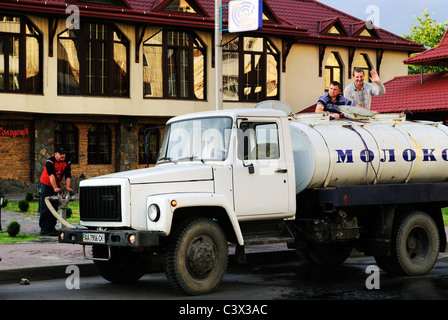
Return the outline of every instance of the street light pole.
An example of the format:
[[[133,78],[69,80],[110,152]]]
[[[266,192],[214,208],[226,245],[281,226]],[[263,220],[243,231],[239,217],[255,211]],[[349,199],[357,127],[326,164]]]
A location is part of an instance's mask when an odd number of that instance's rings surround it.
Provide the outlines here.
[[[222,110],[223,106],[223,92],[222,85],[223,87],[222,76],[222,32],[220,26],[221,18],[220,13],[222,2],[222,0],[215,0],[215,110]]]

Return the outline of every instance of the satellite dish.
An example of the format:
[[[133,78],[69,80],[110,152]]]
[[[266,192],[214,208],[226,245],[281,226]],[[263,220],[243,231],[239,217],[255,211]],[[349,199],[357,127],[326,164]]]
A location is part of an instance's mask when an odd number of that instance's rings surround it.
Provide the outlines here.
[[[266,100],[256,104],[254,108],[263,109],[270,109],[279,110],[284,112],[289,116],[292,112],[292,108],[287,104],[283,102],[276,100]]]
[[[357,106],[341,105],[343,106],[339,106],[339,110],[344,114],[344,116],[350,119],[368,119],[370,118],[375,114],[369,110],[363,108],[355,107]]]

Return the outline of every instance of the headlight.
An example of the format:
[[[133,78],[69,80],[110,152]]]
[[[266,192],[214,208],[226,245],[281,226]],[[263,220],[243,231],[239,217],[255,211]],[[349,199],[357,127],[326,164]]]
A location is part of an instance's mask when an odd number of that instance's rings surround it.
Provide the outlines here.
[[[160,216],[160,209],[158,205],[156,204],[151,204],[148,208],[148,218],[153,222],[155,222],[159,220]]]

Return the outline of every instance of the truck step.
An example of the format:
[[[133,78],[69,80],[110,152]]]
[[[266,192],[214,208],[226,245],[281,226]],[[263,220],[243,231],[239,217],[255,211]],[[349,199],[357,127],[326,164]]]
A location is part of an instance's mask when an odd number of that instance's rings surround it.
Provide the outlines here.
[[[240,225],[243,235],[244,241],[246,245],[261,245],[266,244],[285,243],[289,243],[294,241],[294,237],[288,228],[283,220],[270,220],[266,221],[242,222],[241,221]]]

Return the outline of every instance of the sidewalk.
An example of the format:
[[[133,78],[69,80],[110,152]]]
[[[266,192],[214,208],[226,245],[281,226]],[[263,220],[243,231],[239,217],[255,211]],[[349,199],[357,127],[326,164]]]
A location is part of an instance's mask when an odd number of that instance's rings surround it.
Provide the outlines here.
[[[66,277],[65,270],[68,265],[76,265],[80,267],[80,271],[85,275],[97,274],[92,261],[84,259],[82,250],[82,246],[59,244],[56,237],[41,237],[40,239],[31,241],[8,244],[0,243],[0,283],[19,283],[22,278],[30,280],[39,280],[63,277]],[[20,231],[28,235],[39,235],[40,229],[38,224],[39,214],[21,213],[2,210],[1,215],[1,221],[2,231],[6,231],[7,227],[11,221],[17,221],[20,225]]]
[[[66,278],[69,274],[64,272],[68,265],[75,265],[79,267],[81,276],[90,276],[98,274],[94,265],[93,261],[84,259],[82,245],[59,244],[56,237],[41,237],[40,239],[26,242],[22,242],[10,244],[0,244],[0,284],[5,283],[20,283],[22,277],[30,281],[45,280],[59,278]],[[263,259],[269,259],[284,260],[277,255],[286,255],[285,259],[298,258],[294,250],[287,249],[286,244],[280,244],[276,245],[254,246],[245,248],[248,260],[255,261],[260,261]],[[30,235],[39,235],[40,229],[38,225],[39,213],[27,214],[2,210],[1,215],[1,222],[2,230],[6,231],[7,227],[11,221],[17,221],[21,226],[21,232]],[[157,261],[150,272],[162,272],[160,261]],[[90,248],[86,248],[86,255],[92,254]],[[233,254],[235,248],[229,248],[230,254]],[[270,255],[266,255],[267,252],[278,256],[274,258]]]

